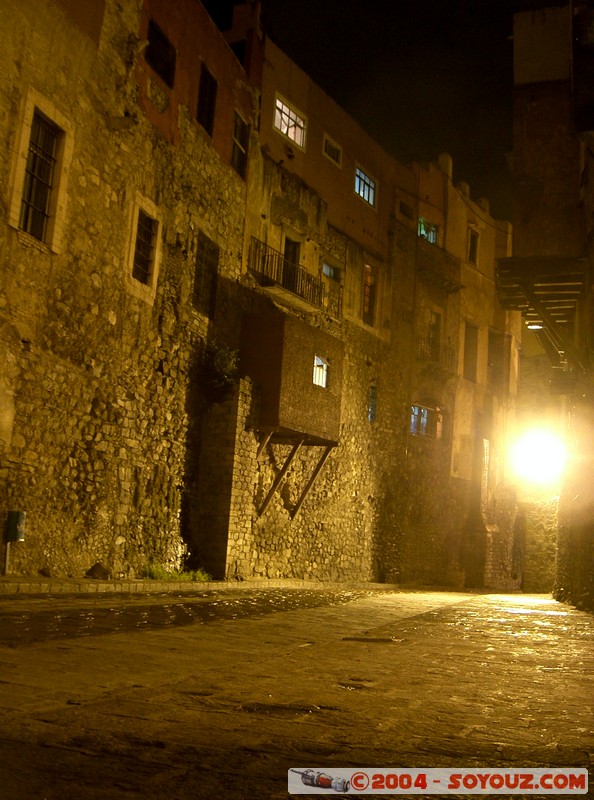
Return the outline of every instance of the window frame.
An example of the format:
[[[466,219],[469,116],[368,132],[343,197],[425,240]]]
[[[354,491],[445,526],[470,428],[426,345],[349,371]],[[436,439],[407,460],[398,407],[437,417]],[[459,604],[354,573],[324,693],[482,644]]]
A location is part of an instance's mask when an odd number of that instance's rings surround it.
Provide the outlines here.
[[[343,151],[341,146],[331,137],[326,133],[324,133],[322,151],[324,156],[338,168],[342,168],[342,157]],[[334,158],[326,149],[327,144],[331,147],[329,148],[336,150],[338,158]]]
[[[67,213],[68,195],[67,190],[74,146],[74,126],[66,116],[59,111],[53,103],[30,86],[23,98],[10,180],[8,224],[22,236],[55,253],[62,253]],[[25,188],[30,143],[34,117],[36,112],[46,119],[60,131],[57,143],[52,185],[48,205],[48,216],[43,240],[21,228],[21,212]]]
[[[234,116],[232,142],[231,164],[240,177],[245,180],[247,172],[247,168],[249,147],[249,135],[250,137],[249,125],[235,109]],[[245,137],[245,142],[241,141],[236,134],[238,129],[238,122],[242,133]]]
[[[439,224],[430,222],[430,221],[423,217],[419,216],[417,222],[417,236],[423,239],[429,243],[438,246],[440,243],[440,228]]]
[[[194,263],[194,269],[191,298],[191,303],[194,310],[205,315],[210,319],[214,319],[216,307],[217,279],[219,271],[221,247],[202,230],[199,230],[197,239]],[[200,286],[197,285],[200,278]]]
[[[377,208],[378,182],[367,172],[359,165],[355,165],[355,171],[354,190],[355,194],[369,206],[373,208]],[[371,194],[371,199],[368,198]],[[361,185],[363,189],[361,192]]]
[[[199,84],[196,111],[196,120],[211,138],[213,138],[218,90],[218,83],[215,76],[210,70],[205,62],[201,61],[200,67]]]
[[[425,439],[438,440],[443,439],[444,433],[444,413],[442,408],[431,403],[417,401],[411,404],[410,410],[409,431],[413,436]]]
[[[479,244],[480,240],[479,233],[474,227],[468,227],[467,252],[467,262],[473,266],[478,266]]]
[[[288,101],[281,94],[275,94],[273,117],[273,129],[301,150],[305,152],[307,137],[307,118],[301,111]],[[279,113],[292,119],[292,124],[286,125],[287,131],[283,130],[283,125],[277,123],[277,118]],[[288,131],[292,129],[301,130],[302,134],[301,141],[295,136],[290,135]],[[279,103],[284,107],[281,111],[279,108]],[[297,120],[302,125],[296,125]]]
[[[144,301],[152,304],[156,295],[162,252],[162,214],[158,206],[136,190],[131,206],[129,227],[128,254],[126,264],[126,286],[130,293]],[[156,226],[153,234],[154,240],[150,271],[146,283],[134,277],[138,230],[140,211],[153,220]]]
[[[313,374],[312,379],[313,385],[324,389],[328,388],[328,384],[329,362],[327,358],[316,353],[314,355]]]
[[[158,76],[169,89],[174,89],[177,63],[177,51],[174,45],[159,24],[152,17],[148,19],[147,32],[147,38],[148,44],[144,52],[144,59],[153,72]],[[151,29],[156,37],[151,41]]]

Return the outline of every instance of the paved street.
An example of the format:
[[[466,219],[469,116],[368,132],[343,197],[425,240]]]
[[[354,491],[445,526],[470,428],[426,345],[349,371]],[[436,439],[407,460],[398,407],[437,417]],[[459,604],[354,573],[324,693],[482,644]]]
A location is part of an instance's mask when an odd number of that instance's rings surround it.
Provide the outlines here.
[[[592,673],[594,669],[594,617],[542,596],[488,595],[436,592],[400,592],[377,588],[368,590],[289,590],[84,596],[8,595],[0,599],[0,800],[110,800],[114,798],[130,800],[263,800],[287,797],[287,768],[310,767],[332,772],[332,767],[590,767],[594,752]]]

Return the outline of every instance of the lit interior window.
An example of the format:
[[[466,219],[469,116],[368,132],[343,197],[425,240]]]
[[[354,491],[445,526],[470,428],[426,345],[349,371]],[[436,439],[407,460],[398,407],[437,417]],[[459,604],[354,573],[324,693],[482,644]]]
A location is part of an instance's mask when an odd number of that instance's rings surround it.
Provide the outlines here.
[[[328,361],[319,355],[314,355],[313,378],[313,384],[323,388],[327,388],[328,376]]]

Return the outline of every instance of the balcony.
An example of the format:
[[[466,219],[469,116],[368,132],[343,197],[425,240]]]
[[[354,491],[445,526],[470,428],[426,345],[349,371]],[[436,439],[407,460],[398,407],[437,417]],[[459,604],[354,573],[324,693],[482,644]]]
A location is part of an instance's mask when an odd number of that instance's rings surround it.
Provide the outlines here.
[[[433,339],[428,337],[419,337],[417,341],[417,350],[416,355],[417,361],[422,363],[422,374],[433,377],[443,381],[447,380],[455,376],[457,367],[456,352],[452,347],[441,345]]]
[[[294,300],[298,297],[300,305],[304,305],[308,310],[315,309],[324,309],[328,304],[324,284],[322,279],[311,274],[304,269],[286,259],[282,253],[270,247],[252,236],[248,259],[248,268],[257,278],[261,285],[271,287],[281,295],[285,295]],[[334,301],[328,313],[335,311],[337,301]]]

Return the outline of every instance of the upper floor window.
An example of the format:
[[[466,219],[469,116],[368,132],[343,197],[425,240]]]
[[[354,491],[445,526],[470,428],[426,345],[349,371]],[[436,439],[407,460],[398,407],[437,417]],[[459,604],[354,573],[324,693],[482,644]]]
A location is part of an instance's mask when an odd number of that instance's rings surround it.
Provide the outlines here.
[[[21,204],[19,227],[41,241],[46,241],[50,216],[52,195],[55,188],[55,171],[57,160],[58,144],[62,131],[53,123],[35,109],[32,121]]]
[[[305,149],[306,121],[303,115],[281,98],[277,96],[275,104],[274,123],[274,127],[280,132],[291,140],[299,147]]]
[[[426,220],[426,219],[419,217],[417,229],[418,236],[433,244],[439,244],[439,226]]]
[[[479,235],[477,231],[469,227],[468,234],[468,248],[467,257],[468,263],[476,266],[478,262],[478,253]]]
[[[175,49],[162,30],[155,21],[151,19],[148,26],[148,45],[145,51],[145,58],[147,62],[155,72],[159,75],[166,85],[172,88],[174,84],[176,63],[176,53]]]
[[[137,297],[150,303],[153,302],[156,290],[161,253],[161,215],[157,206],[145,197],[136,192],[136,201],[133,206],[132,212],[128,261],[129,277],[127,284],[129,291]]]
[[[478,327],[471,323],[466,323],[465,327],[464,350],[464,359],[463,374],[464,378],[470,381],[476,382],[477,378],[478,356]]]
[[[341,269],[338,267],[328,263],[324,261],[322,269],[323,275],[332,280],[340,283],[341,277]]]
[[[375,422],[377,417],[377,384],[370,384],[369,388],[368,397],[368,411],[367,416],[369,422]]]
[[[216,298],[216,287],[220,253],[220,249],[217,244],[201,231],[199,235],[196,255],[192,301],[193,307],[204,313],[210,318],[214,317]]]
[[[242,178],[245,178],[247,165],[248,146],[249,138],[249,128],[246,122],[235,111],[234,120],[233,141],[231,163],[234,168]]]
[[[358,166],[355,171],[355,192],[358,195],[370,205],[375,207],[376,197],[376,182],[361,169]]]
[[[317,355],[314,356],[313,376],[313,384],[327,389],[328,381],[328,362],[324,357]]]
[[[74,127],[51,102],[30,87],[24,99],[23,122],[14,149],[15,158],[9,208],[8,221],[11,226],[28,234],[46,245],[54,252],[60,252],[66,219],[68,173],[72,157]]]
[[[363,287],[363,292],[362,315],[363,322],[369,325],[373,325],[375,318],[376,290],[376,271],[374,266],[370,264],[364,264]]]
[[[213,133],[217,90],[217,82],[204,63],[202,62],[200,74],[199,89],[197,111],[197,120],[211,137]]]
[[[342,148],[327,135],[325,133],[323,144],[323,152],[326,157],[335,163],[339,168],[342,164]]]
[[[411,406],[410,428],[410,432],[415,435],[438,439],[442,438],[443,430],[443,415],[441,409],[427,405],[415,404]]]

